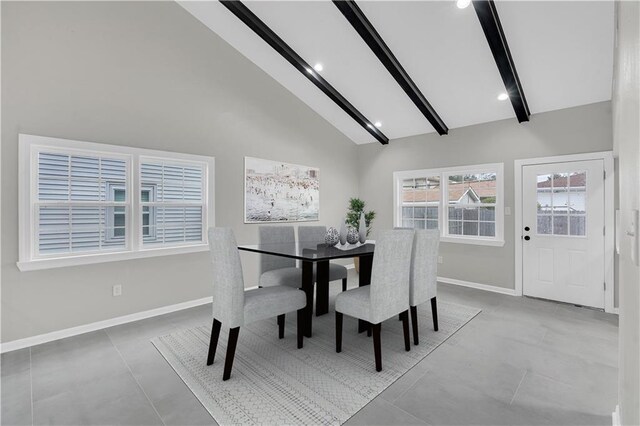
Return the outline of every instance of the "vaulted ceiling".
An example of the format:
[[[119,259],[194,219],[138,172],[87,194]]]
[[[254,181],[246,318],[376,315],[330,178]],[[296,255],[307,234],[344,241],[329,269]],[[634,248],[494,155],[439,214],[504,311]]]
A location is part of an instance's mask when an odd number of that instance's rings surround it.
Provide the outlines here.
[[[308,73],[320,76],[365,118],[364,122],[355,118],[319,88],[318,82],[297,68],[227,7],[218,1],[179,1],[184,8],[313,109],[357,144],[382,141],[377,132],[391,139],[436,131],[428,119],[332,0],[315,1],[244,1],[247,10],[306,63],[312,66],[322,64],[322,70]],[[512,102],[497,100],[498,95],[507,91],[477,12],[479,2],[462,9],[453,1],[358,1],[356,5],[424,98],[450,130],[465,126],[509,118],[517,120]],[[531,114],[582,105],[611,99],[614,34],[614,6],[612,1],[496,1],[494,5]],[[373,129],[370,123],[380,123],[379,129]]]

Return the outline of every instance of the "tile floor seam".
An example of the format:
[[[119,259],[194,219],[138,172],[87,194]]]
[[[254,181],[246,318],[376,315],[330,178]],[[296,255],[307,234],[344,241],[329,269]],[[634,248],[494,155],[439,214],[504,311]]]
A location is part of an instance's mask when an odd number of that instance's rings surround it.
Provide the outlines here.
[[[131,376],[137,385],[144,395],[156,414],[159,420],[161,421],[162,425],[166,426],[164,420],[158,411],[148,395],[133,373],[129,365],[123,356],[119,349],[114,343],[108,333],[105,332],[110,342],[114,348],[125,365]]]
[[[400,398],[406,394],[416,383],[430,371],[430,369],[426,369],[424,372],[417,377],[415,381],[414,381],[402,392],[395,398],[391,401],[389,402],[395,405],[395,402]],[[407,373],[411,371],[410,369]]]
[[[431,424],[425,421],[426,420],[421,419],[409,412],[398,406],[392,402],[390,402],[391,405],[401,411],[425,425],[429,425]]]
[[[545,326],[545,331],[542,337],[539,342],[539,344],[542,344],[548,333],[549,329],[546,327]]]
[[[29,347],[29,367],[30,389],[30,393],[31,415],[31,422],[32,426],[34,425],[34,419],[33,388],[33,384],[32,363],[32,349],[33,348]]]
[[[528,370],[525,370],[521,379],[513,395],[509,404],[510,405],[512,405],[513,401],[514,401],[517,394],[528,372]]]

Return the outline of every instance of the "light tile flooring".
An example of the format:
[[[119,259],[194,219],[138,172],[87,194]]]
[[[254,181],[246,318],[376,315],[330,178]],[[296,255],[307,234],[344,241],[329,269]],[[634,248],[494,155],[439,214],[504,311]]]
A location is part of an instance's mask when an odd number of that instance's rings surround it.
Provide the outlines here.
[[[446,425],[482,424],[487,425],[611,425],[611,413],[616,404],[617,384],[617,317],[592,310],[526,298],[519,298],[448,285],[439,285],[439,299],[482,308],[483,312],[354,416],[348,424],[385,425],[415,424]],[[210,305],[187,310],[13,352],[2,355],[2,425],[38,424],[80,425],[101,424],[152,425],[206,425],[215,423],[198,401],[149,342],[152,337],[210,321]],[[350,284],[357,282],[356,276],[351,276]]]

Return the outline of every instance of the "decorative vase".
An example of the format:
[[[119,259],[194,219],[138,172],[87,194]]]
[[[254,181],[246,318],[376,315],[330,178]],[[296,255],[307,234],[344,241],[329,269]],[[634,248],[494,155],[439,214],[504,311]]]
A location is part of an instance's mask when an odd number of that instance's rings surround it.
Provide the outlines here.
[[[329,246],[334,246],[339,243],[340,237],[340,236],[336,228],[332,227],[329,227],[325,235],[325,243]]]
[[[341,226],[339,236],[339,241],[341,245],[345,245],[347,241],[347,229],[345,220],[343,220]]]
[[[365,217],[364,213],[361,213],[359,223],[359,230],[358,228],[359,236],[359,242],[363,244],[365,243],[367,234],[366,224]]]
[[[359,236],[358,232],[355,227],[349,226],[347,232],[347,243],[352,244],[357,244],[359,240]]]

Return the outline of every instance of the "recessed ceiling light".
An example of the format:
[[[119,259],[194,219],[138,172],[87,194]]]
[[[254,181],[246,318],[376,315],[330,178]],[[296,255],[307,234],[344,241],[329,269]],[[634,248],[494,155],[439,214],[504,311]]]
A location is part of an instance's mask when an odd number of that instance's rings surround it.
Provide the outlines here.
[[[372,128],[374,127],[369,123],[368,122],[367,127]]]
[[[461,9],[463,9],[469,6],[471,2],[471,0],[457,0],[456,3],[457,7]]]
[[[383,124],[379,121],[376,121],[374,124],[374,126],[380,128],[382,125]]]
[[[320,63],[316,63],[313,68],[318,72],[321,72],[323,69],[323,65]]]
[[[497,97],[498,100],[503,101],[508,99],[509,97],[507,93],[500,93]]]
[[[308,68],[306,69],[309,74],[313,74],[313,70],[310,68]]]

